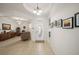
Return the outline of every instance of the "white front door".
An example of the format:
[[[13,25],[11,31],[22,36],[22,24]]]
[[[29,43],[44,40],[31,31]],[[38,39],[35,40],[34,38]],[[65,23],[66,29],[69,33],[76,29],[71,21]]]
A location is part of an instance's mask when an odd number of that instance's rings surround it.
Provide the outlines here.
[[[43,24],[41,23],[35,23],[32,25],[33,27],[31,32],[32,36],[32,40],[35,40],[33,41],[38,40],[44,40],[44,31]]]
[[[44,33],[43,30],[43,24],[37,24],[36,27],[35,31],[36,39],[37,40],[43,40],[44,35],[42,34]]]
[[[48,20],[43,18],[38,18],[40,19],[36,19],[32,21],[31,26],[31,34],[32,40],[35,40],[33,41],[38,40],[47,40],[48,38]]]

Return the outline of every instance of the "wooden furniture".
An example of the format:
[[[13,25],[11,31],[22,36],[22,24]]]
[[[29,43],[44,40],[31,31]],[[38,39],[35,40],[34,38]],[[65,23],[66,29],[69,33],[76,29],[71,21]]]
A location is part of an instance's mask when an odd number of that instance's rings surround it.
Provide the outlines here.
[[[22,32],[21,35],[21,39],[22,41],[31,40],[31,37],[30,32]]]
[[[5,32],[0,33],[0,41],[4,41],[14,37],[17,36],[17,32],[11,32],[13,31],[8,32],[4,31]],[[20,33],[21,35],[21,40],[24,41],[32,39],[31,38],[30,32],[24,32]]]
[[[16,28],[16,32],[17,34],[15,35],[20,36],[21,35],[20,31],[21,31],[20,27],[18,27]]]
[[[10,32],[12,31],[8,32],[4,31],[5,32],[0,33],[0,41],[2,41],[15,37],[17,33],[15,32]]]

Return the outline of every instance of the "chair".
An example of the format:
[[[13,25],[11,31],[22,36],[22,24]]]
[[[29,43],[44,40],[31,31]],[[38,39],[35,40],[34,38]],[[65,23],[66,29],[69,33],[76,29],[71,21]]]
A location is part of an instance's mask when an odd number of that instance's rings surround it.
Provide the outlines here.
[[[22,42],[23,41],[30,40],[30,34],[27,32],[22,32],[21,37]]]

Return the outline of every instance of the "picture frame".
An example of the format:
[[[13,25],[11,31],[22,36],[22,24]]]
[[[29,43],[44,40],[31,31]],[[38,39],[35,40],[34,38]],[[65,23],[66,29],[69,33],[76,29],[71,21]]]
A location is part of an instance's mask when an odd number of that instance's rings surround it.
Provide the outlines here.
[[[52,28],[53,28],[54,23],[50,21],[52,20],[50,18],[49,20],[49,27]]]
[[[23,29],[26,29],[26,26],[23,26]]]
[[[62,27],[62,19],[58,20],[55,21],[55,26],[58,28]]]
[[[57,20],[55,20],[55,27],[57,27]]]
[[[49,30],[49,37],[51,37],[51,32]]]
[[[76,13],[75,14],[75,27],[79,27],[79,12],[78,12]]]
[[[2,26],[2,30],[11,30],[11,24],[9,24],[3,23]]]
[[[57,26],[58,28],[62,27],[62,19],[61,19],[57,21]]]
[[[54,27],[54,23],[52,22],[50,26],[51,26],[52,29]]]
[[[71,18],[63,19],[62,22],[62,28],[65,29],[72,29],[73,27],[73,17],[69,17]]]

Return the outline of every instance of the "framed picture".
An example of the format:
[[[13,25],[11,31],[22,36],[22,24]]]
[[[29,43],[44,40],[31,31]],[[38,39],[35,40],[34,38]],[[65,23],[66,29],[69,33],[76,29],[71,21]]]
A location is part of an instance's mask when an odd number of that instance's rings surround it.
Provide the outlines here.
[[[54,27],[54,23],[52,22],[50,26],[51,26],[52,29]]]
[[[3,23],[2,26],[2,30],[11,30],[11,26],[12,25],[8,24]]]
[[[49,30],[49,37],[51,37],[51,34]]]
[[[23,26],[23,29],[26,29],[26,26]]]
[[[70,29],[73,28],[73,17],[72,17],[62,20],[62,28],[66,29]]]
[[[79,12],[75,14],[75,27],[79,27]]]
[[[57,19],[55,22],[55,26],[57,27]]]
[[[62,27],[62,19],[55,21],[55,26],[59,28],[60,27]]]
[[[62,27],[62,19],[61,19],[57,21],[57,27]]]
[[[50,28],[52,28],[54,24],[53,21],[52,23],[50,18],[49,20],[49,24]]]

